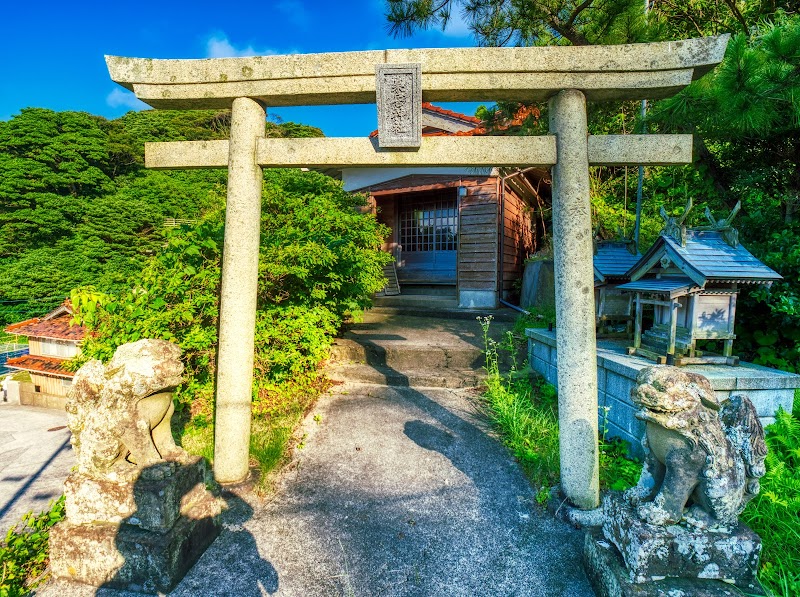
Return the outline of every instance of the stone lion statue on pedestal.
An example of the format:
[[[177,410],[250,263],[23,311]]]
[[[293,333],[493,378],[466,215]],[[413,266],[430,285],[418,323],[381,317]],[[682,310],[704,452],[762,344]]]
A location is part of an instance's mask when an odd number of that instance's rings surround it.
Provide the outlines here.
[[[124,481],[137,474],[138,470],[167,461],[181,461],[186,458],[186,453],[176,445],[171,434],[170,423],[174,409],[171,390],[181,383],[184,367],[180,360],[181,350],[176,344],[162,340],[146,339],[120,346],[109,363],[104,365],[98,360],[90,360],[76,372],[66,405],[73,446],[76,455],[79,473],[94,478]]]
[[[707,378],[674,367],[654,366],[642,370],[637,377],[637,386],[632,392],[632,400],[640,409],[636,417],[646,422],[646,432],[643,442],[646,458],[639,484],[624,495],[636,509],[638,516],[645,522],[658,525],[675,524],[685,517],[689,524],[702,528],[730,528],[736,526],[739,515],[747,503],[759,490],[759,478],[765,474],[764,462],[767,451],[762,428],[753,405],[746,395],[735,395],[720,404]]]

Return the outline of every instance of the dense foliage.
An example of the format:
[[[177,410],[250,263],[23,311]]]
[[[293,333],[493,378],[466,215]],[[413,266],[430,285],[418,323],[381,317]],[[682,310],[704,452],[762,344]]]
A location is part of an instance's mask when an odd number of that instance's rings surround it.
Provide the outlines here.
[[[317,365],[324,359],[333,336],[347,316],[358,315],[385,282],[382,269],[389,256],[378,249],[387,231],[372,214],[360,213],[365,197],[344,192],[340,183],[322,174],[295,170],[267,170],[263,188],[253,408],[257,415],[268,415],[276,425],[284,415],[293,419],[307,407],[314,393]],[[210,212],[198,225],[183,227],[169,235],[166,242],[122,290],[106,296],[89,287],[72,292],[73,303],[80,309],[81,319],[93,332],[84,343],[82,359],[97,358],[108,360],[118,345],[147,337],[175,341],[185,350],[186,382],[177,395],[179,411],[191,430],[204,436],[196,450],[207,456],[212,421],[224,210]]]
[[[49,563],[49,550],[48,545],[49,529],[65,517],[65,502],[63,497],[55,502],[50,509],[37,515],[32,512],[27,513],[19,524],[9,529],[4,538],[0,543],[0,597],[20,597],[28,594],[45,580]]]
[[[144,259],[163,243],[165,218],[195,219],[221,204],[226,178],[225,170],[162,172],[143,169],[144,143],[148,141],[195,140],[227,138],[230,121],[229,111],[155,111],[133,112],[113,121],[85,113],[28,108],[8,121],[0,121],[0,325],[46,312],[62,301],[73,287],[90,284],[108,291],[123,286],[129,276],[140,270]],[[268,123],[269,136],[320,136],[320,130],[291,123],[279,125]]]
[[[777,594],[787,596],[800,594],[800,404],[796,402],[794,414],[783,411],[779,411],[775,423],[767,428],[766,438],[768,449],[766,464],[766,474],[761,480],[760,494],[750,502],[742,516],[743,520],[759,534],[763,542],[762,564],[760,579]]]

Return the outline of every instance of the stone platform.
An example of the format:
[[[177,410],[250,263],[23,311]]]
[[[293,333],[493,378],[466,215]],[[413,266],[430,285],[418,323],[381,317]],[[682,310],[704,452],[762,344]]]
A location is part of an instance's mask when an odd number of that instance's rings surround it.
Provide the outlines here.
[[[748,591],[754,590],[757,585],[756,573],[759,566],[761,550],[761,538],[742,522],[728,532],[704,530],[683,523],[666,526],[655,525],[644,522],[637,516],[634,509],[619,495],[611,494],[604,501],[604,523],[602,528],[605,539],[616,547],[624,563],[628,580],[634,583],[647,583],[671,577],[722,581],[739,586]]]
[[[624,340],[599,340],[597,345],[598,395],[599,406],[610,408],[606,420],[609,435],[622,438],[630,443],[633,454],[639,457],[643,456],[640,444],[644,431],[644,423],[634,417],[636,410],[630,398],[630,392],[635,386],[639,371],[655,364],[643,357],[627,355],[628,342]],[[762,425],[766,426],[774,422],[774,416],[779,407],[791,412],[796,388],[800,388],[800,375],[793,374],[741,361],[738,366],[716,365],[691,365],[681,368],[686,371],[703,375],[708,379],[719,398],[723,399],[737,393],[746,393],[755,406]],[[528,345],[528,359],[531,367],[545,378],[547,382],[557,386],[557,363],[556,332],[545,329],[527,329]]]
[[[598,597],[742,597],[746,595],[766,595],[760,588],[751,588],[743,591],[734,585],[719,580],[697,579],[680,579],[674,578],[655,580],[640,584],[632,582],[617,548],[605,539],[598,528],[586,533],[583,556],[585,571]]]
[[[96,587],[107,587],[139,592],[168,592],[176,585],[220,533],[220,502],[207,490],[204,482],[207,475],[205,461],[191,456],[186,464],[167,462],[144,470],[135,482],[117,482],[95,480],[73,473],[65,483],[67,519],[55,525],[50,532],[51,571],[54,577]]]

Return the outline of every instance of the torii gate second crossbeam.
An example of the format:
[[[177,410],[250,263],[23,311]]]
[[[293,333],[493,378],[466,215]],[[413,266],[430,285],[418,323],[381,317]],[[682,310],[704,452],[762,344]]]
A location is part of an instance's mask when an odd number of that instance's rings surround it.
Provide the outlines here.
[[[110,78],[135,92],[138,98],[154,107],[178,109],[232,108],[231,140],[145,144],[147,168],[229,168],[222,277],[215,427],[215,478],[224,484],[242,481],[248,470],[262,175],[262,167],[533,166],[552,167],[561,476],[563,493],[578,508],[591,509],[599,504],[598,459],[598,400],[589,177],[589,165],[663,165],[691,163],[691,135],[588,136],[585,101],[658,99],[672,95],[722,61],[728,35],[683,41],[619,46],[398,50],[192,60],[156,60],[107,56]],[[413,117],[423,101],[471,101],[550,101],[550,135],[532,137],[421,137],[420,119]],[[379,111],[389,101],[393,110],[384,110],[377,138],[265,139],[265,106],[376,103]]]

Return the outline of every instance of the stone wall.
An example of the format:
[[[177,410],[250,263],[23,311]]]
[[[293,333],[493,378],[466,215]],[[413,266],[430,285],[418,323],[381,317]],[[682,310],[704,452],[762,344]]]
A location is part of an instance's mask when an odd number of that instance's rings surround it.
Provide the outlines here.
[[[644,431],[644,424],[634,417],[635,409],[630,398],[630,392],[635,386],[635,379],[641,369],[655,364],[643,358],[626,354],[627,344],[623,341],[601,340],[598,344],[598,378],[599,424],[603,427],[603,407],[610,407],[605,421],[610,437],[619,437],[631,443],[635,455],[642,456],[640,441]],[[698,373],[708,378],[719,398],[724,398],[736,393],[747,394],[755,406],[764,427],[774,421],[774,415],[779,407],[791,412],[795,391],[800,385],[800,376],[744,362],[737,367],[717,365],[695,365],[684,367],[687,371]],[[557,386],[557,356],[555,332],[542,329],[527,329],[528,357],[531,367],[550,383]]]
[[[33,383],[27,382],[19,383],[19,403],[22,405],[34,406],[42,408],[47,408],[59,410],[65,410],[66,396],[58,396],[51,394],[35,391],[35,387]]]

